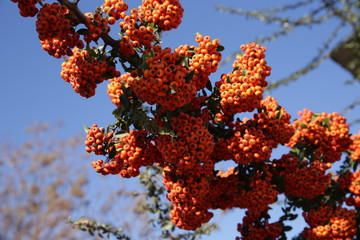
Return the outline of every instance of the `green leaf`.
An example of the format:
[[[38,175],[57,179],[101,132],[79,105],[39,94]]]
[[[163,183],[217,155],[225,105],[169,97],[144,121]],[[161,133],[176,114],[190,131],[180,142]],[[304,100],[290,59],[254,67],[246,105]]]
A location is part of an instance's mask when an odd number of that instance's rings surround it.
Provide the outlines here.
[[[82,29],[77,30],[77,34],[78,33],[81,35],[89,35],[89,30],[85,28],[80,28]]]
[[[303,123],[301,123],[300,126],[302,128],[307,128],[307,125]]]
[[[282,115],[282,111],[279,111],[277,115],[276,114],[276,119],[281,119]]]
[[[195,71],[192,71],[188,73],[185,77],[186,84],[187,83],[189,83],[191,81],[195,74]]]
[[[222,45],[220,45],[215,49],[219,52],[220,52],[224,50],[226,48]]]
[[[84,129],[85,133],[89,133],[88,132],[90,128],[85,124],[84,125]]]
[[[212,91],[212,84],[210,80],[209,79],[206,85],[206,89],[209,89],[207,90]]]
[[[172,95],[170,94],[175,94],[176,92],[176,90],[170,86],[169,87],[169,94]]]
[[[327,118],[321,122],[321,125],[328,128],[329,130],[330,128],[330,120],[331,119]]]
[[[283,229],[284,231],[288,231],[292,230],[292,227],[290,226],[284,226]]]

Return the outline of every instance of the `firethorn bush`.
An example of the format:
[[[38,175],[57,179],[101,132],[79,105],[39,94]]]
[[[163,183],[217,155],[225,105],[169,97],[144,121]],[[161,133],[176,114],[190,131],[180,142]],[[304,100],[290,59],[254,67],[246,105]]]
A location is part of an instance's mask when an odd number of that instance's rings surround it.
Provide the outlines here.
[[[360,157],[360,133],[352,135],[345,118],[337,113],[315,113],[308,109],[302,110],[296,120],[291,121],[291,116],[274,97],[264,95],[272,69],[266,60],[266,47],[251,42],[240,46],[242,52],[233,63],[231,72],[223,73],[212,87],[211,74],[217,71],[224,49],[219,39],[195,33],[194,45],[185,44],[173,49],[162,45],[161,34],[176,28],[181,24],[184,10],[179,0],[143,0],[139,7],[130,9],[124,0],[106,0],[93,12],[83,13],[78,6],[78,1],[60,0],[56,4],[41,1],[11,0],[18,3],[20,14],[25,17],[37,17],[36,28],[42,48],[50,55],[56,58],[64,57],[60,76],[81,96],[87,98],[94,96],[97,85],[108,80],[107,92],[112,103],[116,106],[113,112],[115,121],[106,127],[96,126],[86,127],[85,150],[100,157],[91,163],[95,171],[103,175],[118,175],[124,178],[139,177],[145,186],[149,186],[148,197],[156,199],[155,205],[148,205],[148,210],[158,214],[160,226],[196,231],[211,220],[216,209],[245,209],[245,216],[236,228],[240,235],[235,239],[285,239],[300,210],[307,225],[297,239],[360,239],[359,225],[360,221],[360,171],[356,168]],[[270,219],[271,205],[278,202],[283,205],[280,219]],[[280,146],[288,149],[278,160],[272,156],[273,150]],[[233,165],[225,172],[217,170],[216,164],[227,162]],[[119,31],[116,39],[110,34],[117,24]],[[160,182],[154,181],[155,177],[162,178]],[[143,177],[150,172],[154,173],[147,178]]]

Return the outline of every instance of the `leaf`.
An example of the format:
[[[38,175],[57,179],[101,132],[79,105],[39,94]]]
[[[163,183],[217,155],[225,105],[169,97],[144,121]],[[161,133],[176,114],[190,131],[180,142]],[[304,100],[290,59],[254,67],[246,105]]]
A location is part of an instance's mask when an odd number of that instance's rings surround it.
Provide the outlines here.
[[[292,227],[290,226],[284,226],[283,229],[284,231],[288,231],[292,230]]]
[[[303,123],[301,123],[300,126],[302,128],[307,128],[307,125]]]
[[[172,95],[170,94],[175,94],[176,92],[176,90],[170,86],[169,87],[169,94]]]
[[[329,130],[330,128],[330,120],[331,119],[327,118],[321,122],[321,125],[328,128]]]
[[[281,119],[282,115],[282,111],[278,111],[277,116],[276,114],[276,119]]]
[[[210,80],[209,79],[206,85],[206,89],[209,89],[207,90],[212,91],[212,84]]]
[[[80,28],[82,29],[77,30],[77,34],[78,33],[81,35],[89,35],[89,30],[85,28]]]
[[[89,133],[88,132],[90,128],[85,124],[84,125],[84,129],[85,133]]]
[[[219,52],[220,52],[224,50],[226,48],[222,45],[220,45],[215,49]]]
[[[187,83],[189,83],[191,81],[195,74],[195,71],[192,71],[188,73],[185,77],[186,84]]]

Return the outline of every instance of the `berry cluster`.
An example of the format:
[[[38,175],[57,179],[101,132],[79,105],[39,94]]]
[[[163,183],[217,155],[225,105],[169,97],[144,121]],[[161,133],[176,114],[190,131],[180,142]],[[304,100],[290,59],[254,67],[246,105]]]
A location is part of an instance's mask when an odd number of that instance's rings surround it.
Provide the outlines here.
[[[196,47],[197,46],[182,45],[175,49],[175,52],[181,56],[189,58],[189,71],[193,71],[194,75],[190,82],[195,85],[197,91],[204,88],[210,80],[209,79],[210,74],[216,72],[218,65],[221,60],[222,56],[220,52],[221,51],[220,40],[216,39],[212,40],[209,36],[202,36],[201,34],[197,34],[195,39],[200,44]]]
[[[172,111],[179,107],[181,107],[190,102],[194,97],[196,93],[196,89],[194,85],[186,82],[186,77],[188,73],[188,70],[178,62],[180,57],[177,53],[172,53],[170,48],[163,49],[159,48],[154,54],[154,56],[146,60],[147,68],[143,72],[143,76],[133,82],[133,88],[136,95],[141,99],[152,105],[157,103],[165,109]]]
[[[305,228],[302,235],[306,239],[312,240],[331,239],[354,239],[357,231],[356,224],[356,214],[354,210],[351,210],[341,207],[334,208],[330,206],[321,206],[316,209],[313,209],[308,212],[303,212],[303,217],[310,227],[311,228]]]
[[[331,173],[326,174],[326,170],[331,167],[331,163],[323,163],[316,160],[310,163],[307,161],[300,162],[298,158],[291,154],[285,154],[278,160],[274,160],[273,162],[276,170],[283,179],[284,186],[285,190],[285,194],[308,199],[312,199],[320,195],[324,194],[330,184],[331,180]]]
[[[215,209],[219,208],[222,209],[238,207],[239,208],[243,208],[255,213],[265,211],[268,209],[268,205],[273,203],[276,201],[278,192],[275,188],[275,185],[271,184],[272,173],[260,171],[250,173],[252,176],[247,179],[239,174],[240,173],[233,168],[229,168],[227,173],[219,173],[211,182],[210,188],[212,189],[211,194],[208,198],[211,208]]]
[[[233,160],[237,163],[246,165],[255,162],[262,162],[270,158],[273,144],[274,146],[273,140],[270,139],[268,140],[261,129],[257,129],[254,125],[254,120],[248,120],[245,122],[235,122],[234,125],[233,136],[227,140],[228,144],[227,148],[233,156]]]
[[[38,1],[36,0],[10,0],[13,2],[18,4],[19,11],[21,16],[26,17],[34,17],[39,11],[36,5]]]
[[[102,12],[108,15],[108,17],[107,19],[109,24],[111,25],[115,24],[115,22],[121,18],[121,14],[126,11],[128,10],[128,4],[126,3],[122,0],[105,0],[102,6]]]
[[[294,133],[296,131],[290,122],[291,117],[283,107],[279,106],[275,98],[268,96],[260,102],[260,106],[258,112],[260,113],[254,114],[253,118],[257,125],[257,128],[262,130],[264,134],[268,140],[274,140],[269,142],[274,143],[273,148],[276,148],[278,144],[287,144]]]
[[[111,65],[106,61],[99,58],[95,58],[91,57],[88,51],[74,48],[73,52],[74,54],[66,61],[62,63],[62,67],[61,76],[65,81],[70,83],[74,90],[82,96],[87,98],[91,97],[95,94],[95,90],[98,84],[99,84],[109,77],[107,77],[108,75],[116,77],[120,76],[119,71],[116,71],[115,67]]]
[[[353,172],[347,172],[346,174],[342,175],[338,178],[338,182],[341,189],[347,192],[350,192],[350,196],[345,198],[345,201],[347,205],[351,206],[355,206],[356,209],[360,209],[360,170],[356,170],[353,174]]]
[[[143,166],[148,166],[152,165],[156,161],[158,153],[154,144],[150,140],[146,138],[147,132],[144,130],[139,131],[131,130],[127,135],[118,139],[116,138],[111,139],[111,148],[109,149],[114,149],[115,155],[109,151],[109,159],[105,162],[102,160],[95,161],[91,164],[96,171],[104,175],[113,174],[118,174],[125,178],[135,177],[140,174],[139,168]],[[113,154],[115,156],[110,156]]]
[[[113,137],[113,133],[111,132],[107,134],[105,134],[105,130],[104,128],[100,128],[95,124],[94,123],[90,129],[88,129],[86,139],[84,143],[86,146],[85,150],[90,153],[92,152],[97,155],[104,155],[109,150],[105,148],[109,143]]]
[[[183,112],[176,118],[172,118],[171,123],[172,129],[176,132],[177,137],[173,139],[169,136],[162,135],[158,137],[157,142],[158,149],[159,149],[165,162],[169,164],[173,164],[180,169],[193,169],[197,165],[205,163],[210,160],[211,155],[213,151],[213,136],[209,132],[207,128],[203,126],[203,120],[200,118],[191,117]]]
[[[110,31],[110,27],[108,25],[108,21],[107,19],[102,17],[101,13],[93,13],[89,12],[84,15],[88,18],[85,22],[85,26],[87,27],[88,33],[84,36],[84,40],[88,43],[92,41],[98,41],[98,40],[103,33],[107,33]]]
[[[121,103],[120,99],[123,94],[124,94],[123,89],[124,88],[128,88],[129,86],[128,82],[131,77],[131,73],[126,73],[118,77],[109,79],[109,82],[107,86],[107,92],[113,104],[117,106],[117,107],[121,107]]]
[[[230,115],[241,112],[250,112],[259,107],[261,101],[263,97],[263,88],[267,86],[266,77],[270,75],[271,70],[270,66],[266,65],[265,54],[266,48],[253,43],[245,45],[241,45],[241,50],[246,52],[237,58],[233,65],[234,71],[228,74],[223,74],[220,81],[215,84],[220,90],[221,101],[220,102],[224,113]]]
[[[163,31],[168,31],[177,28],[180,24],[182,20],[183,13],[184,11],[179,1],[180,0],[143,0],[142,5],[138,7],[139,12],[139,16],[141,20],[149,23],[154,23]]]
[[[242,237],[236,237],[235,240],[251,240],[255,239],[262,240],[273,240],[278,239],[282,231],[282,223],[276,222],[270,224],[267,219],[262,220],[262,215],[259,213],[255,213],[250,211],[246,211],[245,215],[241,224],[239,223],[237,227],[238,232],[240,232]]]
[[[349,126],[346,122],[346,118],[335,112],[330,114],[324,113],[316,114],[306,108],[302,112],[298,112],[301,118],[294,121],[295,133],[288,144],[289,147],[299,146],[299,144],[305,145],[306,148],[310,150],[313,155],[310,159],[322,160],[322,161],[331,163],[340,160],[342,152],[347,150],[351,143],[349,132]]]
[[[154,40],[155,39],[154,30],[151,26],[146,26],[142,24],[139,17],[139,13],[137,9],[131,9],[130,14],[131,15],[122,14],[123,21],[120,22],[120,26],[124,35],[128,37],[129,38],[124,38],[132,41],[129,43],[132,48],[136,48],[142,45],[146,46],[150,46],[151,44]],[[122,40],[125,41],[127,40]]]
[[[358,133],[351,136],[350,138],[352,142],[351,143],[348,150],[350,154],[350,158],[354,160],[355,161],[360,159],[360,130]]]
[[[213,148],[213,137],[203,125],[202,119],[193,117],[183,113],[180,113],[179,117],[171,119],[171,126],[177,136],[173,139],[169,136],[159,136],[156,141],[158,149],[164,162],[163,167],[164,184],[168,191],[167,198],[172,202],[173,206],[170,216],[175,225],[181,228],[189,230],[196,230],[201,224],[209,221],[213,214],[208,211],[208,204],[207,197],[210,192],[208,177],[210,177],[214,168],[214,163],[211,159],[211,155]]]
[[[75,32],[74,28],[71,26],[76,24],[77,20],[75,16],[68,10],[66,6],[56,3],[51,4],[44,4],[37,15],[36,28],[43,49],[49,53],[49,55],[59,58],[66,55],[71,56],[73,55],[72,48],[76,47],[83,48],[84,46],[79,34]]]

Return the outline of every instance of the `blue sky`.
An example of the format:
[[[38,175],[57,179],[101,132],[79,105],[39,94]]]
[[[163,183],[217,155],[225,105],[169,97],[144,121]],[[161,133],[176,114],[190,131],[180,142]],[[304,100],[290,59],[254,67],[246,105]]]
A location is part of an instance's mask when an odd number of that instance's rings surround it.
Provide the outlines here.
[[[114,107],[106,93],[106,82],[98,86],[96,95],[89,99],[82,98],[74,92],[70,85],[60,78],[61,60],[55,59],[42,50],[35,29],[35,18],[22,18],[18,13],[17,5],[8,0],[0,1],[0,21],[2,22],[0,43],[2,47],[0,70],[1,74],[0,105],[2,112],[0,120],[0,144],[9,140],[21,143],[26,137],[23,132],[24,128],[30,124],[37,121],[52,123],[60,120],[64,122],[64,126],[60,135],[64,137],[72,136],[83,131],[83,124],[89,125],[96,123],[103,126],[113,123],[114,119],[111,113]],[[196,32],[220,39],[225,48],[223,55],[225,57],[238,50],[240,45],[249,42],[258,36],[264,36],[275,30],[273,26],[239,16],[217,12],[212,5],[220,3],[226,6],[240,7],[249,10],[269,7],[292,1],[264,1],[198,0],[196,1],[182,1],[185,11],[182,25],[177,29],[163,34],[163,45],[174,48],[183,44],[195,44],[194,37]],[[318,112],[339,112],[359,96],[358,85],[344,85],[345,81],[351,78],[350,74],[330,60],[328,60],[316,70],[302,77],[297,81],[269,93],[275,97],[292,115],[293,119],[297,118],[297,112],[305,108]],[[266,53],[267,59],[272,68],[272,75],[268,78],[269,82],[283,77],[306,64],[319,48],[321,43],[325,41],[337,22],[333,20],[313,28],[302,28],[293,32],[289,37],[284,37],[265,45],[269,48]],[[233,239],[237,234],[236,225],[243,217],[236,212],[227,216],[221,216],[221,231],[206,239]],[[91,11],[103,1],[82,0],[79,7],[86,11]],[[218,81],[220,74],[231,72],[231,65],[227,64],[211,76],[213,82]],[[357,107],[354,112],[346,115],[350,122],[359,116]],[[352,134],[358,132],[360,124],[351,127]],[[343,37],[349,34],[349,29],[345,28],[340,35]],[[294,15],[303,15],[307,9],[303,9],[294,13]],[[130,7],[137,7],[138,0],[130,3]]]

